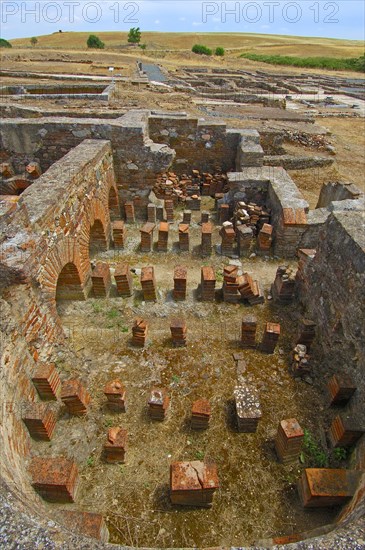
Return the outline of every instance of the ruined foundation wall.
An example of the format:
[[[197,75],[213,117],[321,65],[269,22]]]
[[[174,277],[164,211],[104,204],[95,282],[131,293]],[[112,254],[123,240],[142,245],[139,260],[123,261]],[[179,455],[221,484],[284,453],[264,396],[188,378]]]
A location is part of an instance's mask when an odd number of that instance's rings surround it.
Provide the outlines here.
[[[363,228],[363,212],[344,212],[330,215],[321,232],[315,257],[308,261],[304,269],[304,279],[299,289],[299,296],[309,317],[317,323],[316,349],[313,355],[318,357],[316,371],[326,379],[336,372],[346,372],[352,375],[358,388],[348,406],[349,410],[358,418],[360,423],[365,424],[365,326],[363,322],[365,315],[365,234]]]
[[[235,168],[236,153],[240,137],[240,131],[226,130],[226,124],[207,122],[193,117],[181,115],[178,117],[151,115],[148,120],[148,130],[150,138],[157,143],[164,143],[176,151],[176,158],[171,168],[176,174],[190,173],[192,169],[197,169],[203,172],[213,172],[217,170],[229,171]]]

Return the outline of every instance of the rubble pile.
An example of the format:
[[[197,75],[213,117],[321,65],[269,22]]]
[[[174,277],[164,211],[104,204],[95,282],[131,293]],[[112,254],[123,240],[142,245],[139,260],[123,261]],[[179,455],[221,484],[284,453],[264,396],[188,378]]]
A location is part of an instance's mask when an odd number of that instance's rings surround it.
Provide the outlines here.
[[[158,176],[153,190],[156,196],[161,199],[168,197],[172,197],[179,201],[185,201],[187,197],[191,197],[194,195],[215,195],[215,193],[222,193],[227,191],[227,175],[219,171],[215,173],[199,172],[201,171],[193,169],[191,175],[186,174],[178,175],[173,172],[162,173]]]

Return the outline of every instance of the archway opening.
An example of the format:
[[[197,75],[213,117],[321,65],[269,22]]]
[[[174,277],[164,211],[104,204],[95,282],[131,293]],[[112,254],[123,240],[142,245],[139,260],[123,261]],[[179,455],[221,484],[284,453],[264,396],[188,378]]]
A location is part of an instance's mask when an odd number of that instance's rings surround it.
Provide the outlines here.
[[[100,220],[96,220],[90,230],[89,250],[90,256],[94,256],[96,254],[107,250],[107,244],[105,236],[104,228],[102,223]]]
[[[56,294],[56,301],[65,300],[84,300],[85,298],[80,276],[77,268],[73,262],[68,262],[62,269],[60,273],[57,281]]]

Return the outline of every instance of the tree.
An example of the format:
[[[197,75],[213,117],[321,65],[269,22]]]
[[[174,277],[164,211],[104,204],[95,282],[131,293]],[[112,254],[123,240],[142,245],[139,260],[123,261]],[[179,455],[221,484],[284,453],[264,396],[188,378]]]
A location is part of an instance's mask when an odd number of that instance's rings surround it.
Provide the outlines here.
[[[32,37],[30,40],[32,46],[34,46],[38,43],[38,39],[36,37]]]
[[[12,48],[12,47],[11,43],[6,40],[7,39],[0,38],[0,48]]]
[[[217,47],[215,51],[215,55],[218,56],[224,56],[225,52],[224,48],[222,47]]]
[[[128,35],[128,40],[127,38],[128,43],[138,44],[140,42],[141,38],[141,32],[139,27],[134,28],[134,27],[130,29]]]
[[[88,48],[103,49],[104,49],[105,44],[100,40],[98,36],[94,35],[89,35],[88,39],[87,40],[87,44]]]

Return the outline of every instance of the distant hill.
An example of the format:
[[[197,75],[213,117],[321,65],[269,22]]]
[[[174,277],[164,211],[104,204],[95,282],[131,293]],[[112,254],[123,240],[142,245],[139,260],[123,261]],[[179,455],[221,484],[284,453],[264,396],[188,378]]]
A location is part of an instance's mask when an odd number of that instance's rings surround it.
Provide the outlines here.
[[[233,53],[251,53],[277,55],[288,55],[308,57],[312,56],[343,57],[348,58],[361,56],[364,52],[364,42],[359,40],[348,40],[328,38],[288,36],[277,35],[242,33],[176,33],[146,32],[142,32],[142,43],[146,44],[149,50],[191,50],[192,46],[197,43],[213,48],[220,46]],[[57,32],[50,35],[37,36],[38,42],[36,48],[42,49],[46,48],[68,50],[87,50],[86,42],[90,32]],[[105,44],[105,48],[116,50],[127,47],[127,32],[101,32],[93,31]],[[10,41],[13,47],[31,47],[30,38],[14,39]]]

